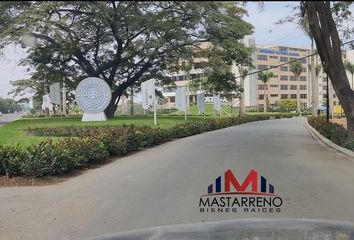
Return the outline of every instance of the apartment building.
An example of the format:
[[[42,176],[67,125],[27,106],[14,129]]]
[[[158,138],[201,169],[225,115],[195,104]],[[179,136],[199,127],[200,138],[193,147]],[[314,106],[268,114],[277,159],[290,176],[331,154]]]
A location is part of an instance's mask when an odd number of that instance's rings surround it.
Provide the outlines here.
[[[176,87],[181,86],[188,86],[188,82],[191,81],[205,77],[204,70],[198,64],[198,62],[204,62],[208,60],[205,58],[194,58],[193,60],[194,64],[189,72],[182,71],[174,72],[165,72],[165,75],[171,78],[171,79],[175,84],[175,86],[163,86],[162,94],[166,101],[165,107],[169,108],[173,108],[175,104],[175,93]],[[245,78],[244,84],[245,98],[245,102],[246,106],[256,106],[256,87],[257,75],[250,75]],[[250,36],[246,36],[242,41],[246,47],[255,47],[255,39]],[[190,90],[189,95],[189,102],[196,102],[196,93]],[[207,42],[203,42],[197,46],[201,49],[205,49],[210,47],[211,43]],[[239,75],[237,67],[233,64],[232,69],[233,73],[237,76]],[[206,95],[206,102],[212,102],[212,96]],[[251,56],[254,62],[256,58],[255,53]],[[239,77],[236,81],[240,81]]]
[[[270,79],[266,85],[260,80],[258,74],[252,74],[247,76],[244,81],[245,103],[247,109],[253,109],[257,108],[261,111],[264,107],[265,101],[265,94],[268,94],[269,107],[274,109],[278,100],[292,99],[296,100],[297,94],[297,85],[299,85],[299,95],[302,108],[311,107],[311,96],[310,71],[308,67],[310,63],[310,58],[301,59],[300,61],[303,65],[304,69],[297,82],[294,75],[290,70],[289,61],[304,57],[310,54],[310,49],[298,48],[287,46],[274,46],[255,45],[255,39],[248,35],[242,42],[248,47],[253,47],[257,50],[251,55],[254,62],[255,69],[250,70],[250,72],[266,69],[273,66],[283,64],[268,71],[273,71],[274,77]],[[166,72],[165,74],[170,77],[175,84],[175,86],[163,86],[162,91],[165,101],[165,108],[173,108],[175,104],[175,91],[177,86],[187,86],[189,81],[200,78],[205,76],[204,70],[195,64],[189,72],[180,71],[176,72]],[[318,79],[319,105],[325,105],[327,97],[327,80],[326,75],[322,69],[319,74]],[[331,111],[338,112],[338,107],[340,103],[330,83],[329,87],[330,105]],[[354,51],[352,50],[347,52],[343,55],[343,59],[354,63]],[[189,102],[194,102],[197,100],[194,92],[190,92]],[[210,43],[200,43],[199,48],[206,48],[210,46]],[[237,67],[233,65],[232,69],[236,77],[239,76]],[[206,61],[206,59],[194,59],[195,63]],[[349,81],[352,86],[351,76],[348,72]],[[212,101],[212,97],[207,95],[207,100]],[[318,64],[320,64],[319,57],[317,57]]]
[[[267,94],[269,103],[268,107],[275,108],[277,101],[288,99],[297,99],[297,88],[299,85],[299,95],[301,107],[304,108],[308,107],[310,103],[309,92],[309,76],[308,63],[309,59],[306,58],[299,61],[303,64],[304,69],[297,82],[293,73],[291,72],[289,64],[286,63],[293,60],[301,58],[310,54],[309,49],[296,48],[285,46],[257,46],[255,64],[258,70],[262,70],[282,64],[284,65],[276,67],[270,70],[275,76],[269,80],[267,84],[265,84],[260,80],[258,75],[256,90],[256,107],[260,110],[264,108],[265,104],[265,95]]]

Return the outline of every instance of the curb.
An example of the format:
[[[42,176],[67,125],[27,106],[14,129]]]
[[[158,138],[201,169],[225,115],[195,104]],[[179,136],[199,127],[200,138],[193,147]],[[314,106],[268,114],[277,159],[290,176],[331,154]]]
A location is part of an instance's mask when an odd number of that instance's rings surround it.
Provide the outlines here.
[[[319,132],[306,122],[306,126],[309,132],[313,138],[317,140],[320,144],[333,149],[345,155],[347,155],[345,156],[351,158],[353,159],[350,159],[354,161],[354,152],[350,150],[340,146],[332,142],[319,133]]]

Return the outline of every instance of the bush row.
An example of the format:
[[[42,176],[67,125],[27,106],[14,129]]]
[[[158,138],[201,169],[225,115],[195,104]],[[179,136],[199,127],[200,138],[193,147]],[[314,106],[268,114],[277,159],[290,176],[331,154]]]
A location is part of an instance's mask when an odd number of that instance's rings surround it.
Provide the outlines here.
[[[109,157],[122,156],[128,153],[141,149],[157,145],[174,139],[181,138],[205,132],[253,121],[266,120],[272,117],[269,115],[248,115],[243,117],[212,119],[202,122],[188,122],[184,124],[179,124],[169,129],[165,129],[145,127],[127,126],[93,127],[89,128],[85,127],[38,130],[29,130],[33,133],[44,136],[66,136],[65,138],[55,141],[49,139],[38,144],[32,145],[26,147],[16,146],[0,146],[0,175],[13,176],[26,176],[41,177],[51,175],[58,175],[70,172],[75,169],[80,169],[90,165],[102,163]]]
[[[27,131],[28,134],[36,136],[44,136],[67,137],[82,137],[95,136],[99,134],[103,131],[103,132],[107,131],[111,131],[118,132],[123,135],[130,131],[136,126],[132,125],[123,125],[118,126],[91,126],[75,127],[77,126],[54,128],[28,128]],[[236,125],[246,120],[247,122],[249,118],[252,118],[252,115],[245,115],[242,119],[238,117],[214,119],[210,120],[212,122],[201,123],[206,128],[210,128],[213,122],[233,121],[232,125]],[[253,115],[257,118],[276,119],[286,118],[290,118],[294,115],[290,113],[268,113],[265,115],[261,114],[257,115]],[[182,124],[183,126],[190,123],[186,123],[187,124]]]
[[[308,123],[314,128],[322,135],[331,141],[336,144],[347,148],[353,150],[354,148],[353,140],[349,137],[347,130],[341,125],[336,123],[327,122],[325,118],[323,117],[308,117]]]

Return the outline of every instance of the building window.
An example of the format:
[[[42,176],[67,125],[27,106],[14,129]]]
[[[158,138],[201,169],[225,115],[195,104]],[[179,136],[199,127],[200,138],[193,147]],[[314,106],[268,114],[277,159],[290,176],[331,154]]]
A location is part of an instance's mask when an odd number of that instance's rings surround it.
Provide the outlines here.
[[[268,66],[266,65],[258,65],[258,70],[263,70],[268,68]]]
[[[280,57],[280,62],[288,62],[288,58],[286,57]]]
[[[264,94],[260,94],[258,97],[259,100],[264,100]]]
[[[288,50],[288,48],[286,47],[279,47],[279,51],[282,51],[287,52]]]
[[[265,84],[259,84],[258,86],[258,90],[268,90],[268,86]]]
[[[280,89],[283,90],[288,90],[288,85],[280,85]]]
[[[281,94],[281,99],[288,99],[288,94]]]
[[[284,80],[282,81],[287,80],[288,80],[288,76],[282,75],[280,76],[280,80]]]
[[[280,66],[280,71],[288,71],[288,66]]]
[[[324,82],[328,82],[327,81],[326,77],[323,77],[322,81]]]
[[[323,87],[322,85],[322,90],[327,90],[327,86],[325,84]]]
[[[269,56],[270,59],[278,59],[278,56]]]
[[[307,98],[307,94],[300,94],[300,99],[306,99]]]
[[[290,81],[296,81],[296,80],[295,76],[290,76]]]
[[[273,88],[278,88],[278,85],[277,84],[273,85],[275,84],[269,86]]]
[[[257,55],[257,60],[260,60],[267,61],[267,55]]]
[[[305,85],[300,85],[300,90],[307,90],[307,86]]]
[[[290,99],[296,99],[297,98],[297,94],[290,94]]]
[[[326,99],[327,99],[327,94],[323,94],[323,98]]]
[[[290,85],[290,90],[297,90],[297,86],[295,85]]]
[[[307,77],[305,76],[300,76],[300,81],[307,81]]]
[[[278,75],[274,75],[273,78],[278,78]]]
[[[270,97],[278,97],[278,94],[271,94]]]

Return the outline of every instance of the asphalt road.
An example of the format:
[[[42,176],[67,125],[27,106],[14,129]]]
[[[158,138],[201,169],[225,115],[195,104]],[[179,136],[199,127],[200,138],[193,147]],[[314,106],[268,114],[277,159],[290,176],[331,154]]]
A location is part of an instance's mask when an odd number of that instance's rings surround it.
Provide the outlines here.
[[[85,239],[89,237],[139,228],[162,225],[254,217],[261,218],[306,218],[354,221],[354,162],[319,144],[310,135],[304,125],[305,119],[283,119],[269,121],[255,122],[198,135],[164,144],[120,159],[108,165],[89,171],[82,175],[56,185],[41,187],[32,187],[4,188],[0,189],[0,227],[1,239]],[[274,186],[275,190],[284,200],[281,213],[199,213],[198,203],[200,195],[206,194],[207,186],[228,168],[243,177],[253,168],[266,177]]]
[[[20,119],[23,114],[21,113],[13,113],[5,114],[3,113],[0,117],[0,127],[10,122],[14,121],[18,119]]]

